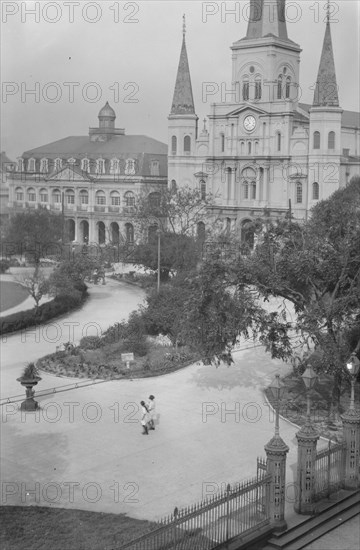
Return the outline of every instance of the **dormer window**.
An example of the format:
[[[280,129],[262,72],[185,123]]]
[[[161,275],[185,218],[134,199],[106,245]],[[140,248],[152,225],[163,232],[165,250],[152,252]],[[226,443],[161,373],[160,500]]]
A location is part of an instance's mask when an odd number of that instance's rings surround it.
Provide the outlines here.
[[[96,164],[96,174],[99,175],[105,174],[105,160],[103,159],[97,159]]]
[[[28,172],[35,172],[35,160],[34,158],[30,158],[28,161]]]
[[[47,173],[48,171],[48,159],[46,158],[42,158],[40,162],[40,172],[43,173]]]
[[[110,164],[110,174],[119,174],[120,172],[120,163],[119,159],[115,158],[112,158]]]
[[[90,172],[90,160],[87,158],[83,158],[81,162],[81,170],[88,173]]]
[[[61,170],[62,166],[62,159],[60,158],[56,158],[54,162],[54,170],[57,171]]]
[[[125,174],[128,175],[135,175],[135,160],[133,159],[128,159],[126,160],[125,169]]]
[[[24,160],[23,158],[19,158],[18,161],[18,171],[20,172],[24,172]]]

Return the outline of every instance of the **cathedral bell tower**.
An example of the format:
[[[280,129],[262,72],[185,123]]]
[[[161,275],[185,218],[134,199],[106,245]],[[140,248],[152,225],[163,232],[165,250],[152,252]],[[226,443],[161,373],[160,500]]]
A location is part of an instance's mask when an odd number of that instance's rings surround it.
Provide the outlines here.
[[[308,183],[309,187],[308,194],[308,208],[312,206],[312,200],[319,199],[326,199],[339,187],[340,175],[341,135],[341,124],[342,110],[339,105],[339,100],[332,43],[329,10],[329,3],[324,40],[315,87],[313,102],[310,112],[309,139],[309,172]]]
[[[173,182],[177,185],[190,185],[193,179],[190,166],[194,161],[195,150],[197,135],[197,130],[198,118],[195,112],[190,73],[186,47],[185,36],[186,31],[184,14],[183,19],[183,39],[172,104],[170,115],[168,117],[168,140],[169,146],[168,157],[169,183]]]

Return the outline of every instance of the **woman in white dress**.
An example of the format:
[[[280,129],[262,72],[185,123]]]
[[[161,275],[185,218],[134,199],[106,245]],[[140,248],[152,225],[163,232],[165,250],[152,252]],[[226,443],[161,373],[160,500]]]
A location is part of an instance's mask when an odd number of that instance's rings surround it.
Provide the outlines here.
[[[142,415],[141,419],[141,423],[143,427],[143,431],[142,434],[144,435],[148,435],[148,424],[150,420],[149,411],[147,406],[144,401],[141,401],[140,403],[141,407],[141,411]]]
[[[151,396],[150,394],[149,399],[147,406],[149,411],[150,420],[149,421],[149,429],[155,430],[155,408],[156,410],[155,403],[155,398],[152,394]]]

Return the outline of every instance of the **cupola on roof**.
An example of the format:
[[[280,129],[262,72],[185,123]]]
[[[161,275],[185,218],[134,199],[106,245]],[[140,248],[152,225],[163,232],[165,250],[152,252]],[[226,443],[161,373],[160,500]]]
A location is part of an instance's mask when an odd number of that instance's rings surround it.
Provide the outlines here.
[[[107,101],[100,111],[98,117],[107,117],[115,119],[116,117],[116,115],[114,109],[109,105],[108,101]]]

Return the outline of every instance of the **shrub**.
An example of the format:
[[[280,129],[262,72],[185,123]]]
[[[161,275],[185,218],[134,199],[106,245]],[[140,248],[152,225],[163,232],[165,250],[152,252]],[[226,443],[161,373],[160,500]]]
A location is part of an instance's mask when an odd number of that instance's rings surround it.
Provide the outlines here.
[[[0,273],[5,273],[10,267],[10,261],[3,259],[1,259],[0,262]]]
[[[79,343],[80,348],[84,349],[85,350],[95,350],[100,348],[104,346],[104,341],[101,337],[95,336],[84,336],[80,341],[80,345]]]

